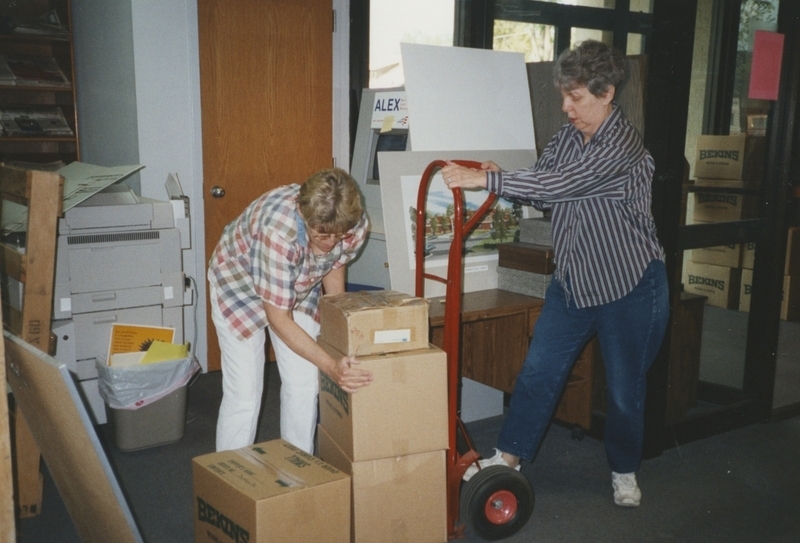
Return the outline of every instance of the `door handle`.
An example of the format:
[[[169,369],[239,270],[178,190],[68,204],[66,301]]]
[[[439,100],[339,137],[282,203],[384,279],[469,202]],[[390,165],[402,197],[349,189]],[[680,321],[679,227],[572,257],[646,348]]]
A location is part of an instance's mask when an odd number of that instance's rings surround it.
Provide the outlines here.
[[[225,189],[219,186],[214,186],[211,190],[210,192],[213,198],[220,198],[224,197],[225,193]]]

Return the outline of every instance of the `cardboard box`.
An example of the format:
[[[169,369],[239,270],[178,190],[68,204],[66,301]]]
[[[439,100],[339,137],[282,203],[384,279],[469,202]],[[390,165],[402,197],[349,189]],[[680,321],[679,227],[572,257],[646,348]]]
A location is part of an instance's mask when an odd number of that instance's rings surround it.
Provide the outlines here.
[[[800,228],[792,227],[788,229],[787,247],[786,252],[784,274],[791,276],[800,276]]]
[[[750,306],[752,285],[753,271],[752,269],[743,269],[742,271],[740,291],[739,302],[739,311],[749,312]]]
[[[320,457],[340,470],[351,475],[352,487],[352,543],[443,543],[447,541],[446,476],[445,451],[441,450],[367,461],[353,462],[324,428],[318,427],[318,453]]]
[[[236,450],[213,453],[193,458],[195,542],[234,543],[271,543],[328,542],[345,543],[350,541],[350,478],[347,474],[282,440],[275,440]]]
[[[693,213],[692,218],[694,222],[721,222],[732,221],[755,217],[757,208],[757,201],[754,196],[721,192],[703,192],[701,188],[697,188],[690,196],[693,200]],[[695,183],[696,187],[729,188],[744,188],[743,182],[720,179],[705,179],[698,178]]]
[[[748,242],[742,245],[741,267],[752,270],[754,265],[755,252],[756,242]]]
[[[732,244],[728,245],[701,248],[691,250],[690,260],[694,262],[714,265],[735,268],[741,266],[742,248],[741,244]],[[700,221],[695,222],[700,224]]]
[[[428,347],[429,337],[428,305],[425,299],[393,291],[361,291],[321,297],[320,316],[321,320],[320,339],[345,354],[361,356],[373,354],[406,351]]]
[[[432,346],[427,348],[408,352],[359,357],[359,367],[373,372],[373,382],[352,394],[346,393],[327,375],[320,371],[319,417],[322,424],[353,461],[371,460],[448,448],[447,373],[446,352]],[[319,343],[334,358],[344,356],[326,343]]]
[[[788,234],[785,258],[784,275],[793,276],[800,276],[800,228],[794,227],[789,227]],[[755,252],[755,242],[749,242],[743,246],[741,267],[751,269],[753,268]]]
[[[800,276],[794,276],[784,275],[780,318],[784,320],[797,322],[800,321]],[[740,311],[749,312],[750,308],[753,271],[745,268],[742,273],[739,308]]]
[[[686,267],[686,274],[683,281],[685,292],[700,295],[707,297],[707,304],[728,309],[738,309],[742,269],[730,268],[688,261]]]
[[[783,295],[781,309],[781,319],[794,322],[800,321],[800,276],[792,276],[784,275]]]
[[[744,166],[746,138],[744,134],[728,136],[704,135],[697,136],[697,152],[694,171],[695,178],[729,179],[741,180]]]

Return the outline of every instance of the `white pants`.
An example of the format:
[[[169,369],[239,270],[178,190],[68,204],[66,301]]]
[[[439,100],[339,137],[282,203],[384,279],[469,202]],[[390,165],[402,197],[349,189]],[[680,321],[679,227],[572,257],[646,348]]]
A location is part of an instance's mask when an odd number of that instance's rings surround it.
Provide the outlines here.
[[[217,423],[216,444],[217,451],[241,448],[254,443],[262,400],[265,359],[265,330],[261,330],[249,338],[243,341],[230,331],[215,301],[215,288],[211,286],[212,320],[216,329],[221,351],[222,382],[223,394]],[[313,455],[317,414],[319,385],[317,367],[295,353],[270,330],[270,336],[276,357],[281,380],[280,403],[280,422],[281,438]],[[320,325],[304,313],[295,312],[293,316],[296,323],[316,340]]]

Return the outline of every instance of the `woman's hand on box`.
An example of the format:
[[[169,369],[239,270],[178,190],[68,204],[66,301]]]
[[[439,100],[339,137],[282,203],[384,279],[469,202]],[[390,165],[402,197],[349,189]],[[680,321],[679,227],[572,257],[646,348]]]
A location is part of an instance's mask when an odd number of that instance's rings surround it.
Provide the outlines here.
[[[338,385],[345,391],[349,393],[354,393],[360,388],[369,385],[373,379],[372,373],[368,370],[364,370],[357,367],[360,363],[356,357],[352,356],[347,356],[340,359],[335,365],[331,376]]]

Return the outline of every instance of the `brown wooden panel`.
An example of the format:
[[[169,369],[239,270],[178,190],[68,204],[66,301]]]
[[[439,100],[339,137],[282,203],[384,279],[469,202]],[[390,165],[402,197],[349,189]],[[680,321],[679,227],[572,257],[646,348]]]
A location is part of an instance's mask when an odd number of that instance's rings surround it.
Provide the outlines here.
[[[680,302],[675,306],[672,325],[670,349],[666,421],[670,423],[684,419],[688,410],[697,404],[697,388],[699,377],[700,354],[702,333],[704,308],[706,297],[681,292]]]
[[[68,370],[52,358],[6,332],[4,336],[7,377],[17,403],[24,413],[81,540],[88,543],[127,542],[133,543],[142,541],[123,496],[92,427],[91,422]]]
[[[536,320],[540,314],[544,301],[537,298],[495,289],[484,291],[465,293],[462,298],[462,342],[461,363],[463,376],[508,393],[512,392],[515,381],[525,359]],[[568,385],[557,409],[556,419],[569,424],[577,424],[586,429],[591,428],[594,368],[596,340],[592,340],[584,349],[573,367]],[[432,343],[440,348],[443,344],[444,305],[439,298],[433,298],[430,303],[429,312]]]
[[[512,243],[498,244],[499,256],[498,266],[523,271],[545,275],[549,275],[555,272],[553,247],[521,242],[516,242]]]
[[[332,165],[332,3],[316,0],[198,0],[198,11],[204,183],[206,257],[210,257],[224,227],[253,200],[268,190],[280,185],[303,182],[312,172]],[[208,313],[208,364],[210,370],[219,369],[219,347]],[[214,185],[225,189],[224,198],[213,198],[208,195]]]
[[[13,543],[16,539],[13,491],[13,482],[11,456],[11,447],[8,402],[8,394],[2,393],[0,397],[0,543]],[[0,386],[5,386],[6,381],[5,356],[4,342],[0,342]]]
[[[524,360],[528,345],[527,326],[527,315],[524,311],[508,315],[467,324],[464,328],[462,339],[462,375],[508,393],[512,392],[514,382]]]

